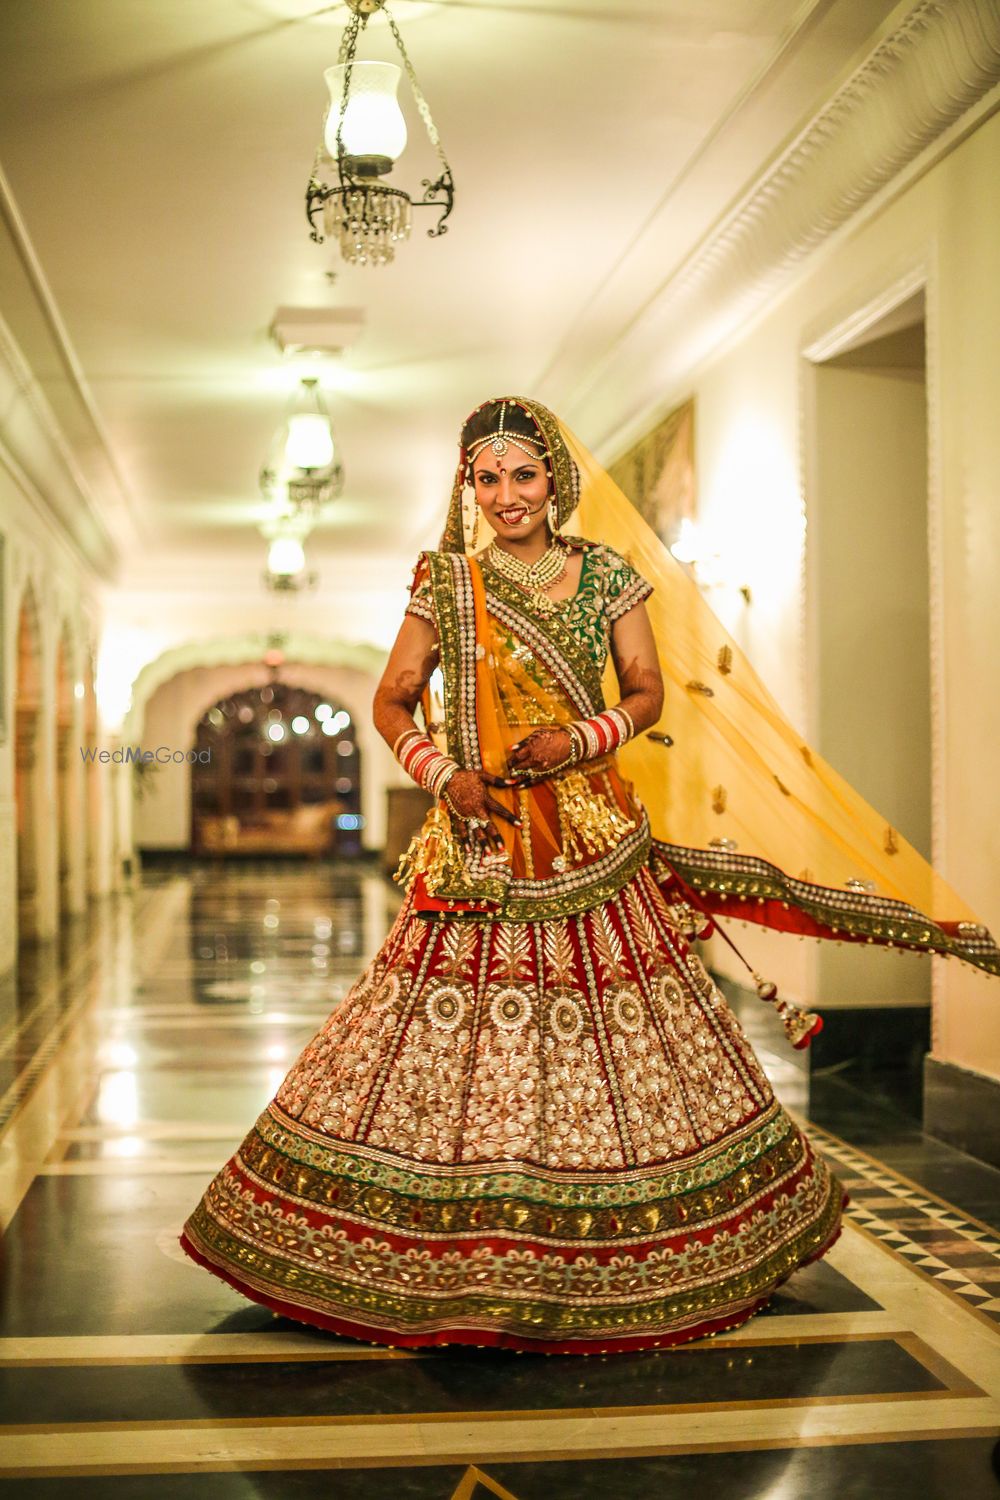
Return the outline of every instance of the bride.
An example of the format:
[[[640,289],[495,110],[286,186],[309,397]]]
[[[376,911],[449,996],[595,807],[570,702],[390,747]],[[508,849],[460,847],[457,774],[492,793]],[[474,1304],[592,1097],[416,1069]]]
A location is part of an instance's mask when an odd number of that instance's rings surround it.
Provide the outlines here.
[[[845,1193],[776,1099],[743,1031],[691,945],[721,911],[796,933],[951,952],[996,971],[996,944],[896,834],[888,854],[881,820],[794,734],[690,584],[593,459],[539,402],[508,397],[479,406],[462,427],[458,470],[441,550],[420,556],[408,607],[375,699],[374,722],[404,768],[435,800],[400,869],[407,895],[388,938],[356,985],[302,1053],[232,1159],[220,1170],[186,1224],[181,1243],[194,1260],[275,1312],[349,1336],[403,1347],[457,1343],[579,1354],[662,1347],[729,1329],[748,1319],[797,1268],[826,1253],[839,1232]],[[792,1043],[804,1046],[822,1023],[754,975],[761,998],[776,1005]],[[622,551],[560,531],[573,511],[622,538]],[[729,837],[707,837],[727,798],[750,852]],[[665,697],[661,659],[668,671],[670,736],[658,730]],[[438,667],[444,684],[440,723],[428,687]],[[617,701],[606,707],[604,685],[609,662]]]

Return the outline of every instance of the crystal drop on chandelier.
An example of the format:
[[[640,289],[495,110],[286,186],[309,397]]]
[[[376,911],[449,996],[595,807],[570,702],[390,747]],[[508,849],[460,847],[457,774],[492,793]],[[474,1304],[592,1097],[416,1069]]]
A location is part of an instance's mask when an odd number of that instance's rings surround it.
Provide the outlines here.
[[[385,264],[393,261],[395,242],[409,237],[411,226],[411,206],[409,198],[399,191],[377,184],[349,186],[333,193],[325,203],[324,214],[326,232],[337,237],[343,259],[352,264]]]

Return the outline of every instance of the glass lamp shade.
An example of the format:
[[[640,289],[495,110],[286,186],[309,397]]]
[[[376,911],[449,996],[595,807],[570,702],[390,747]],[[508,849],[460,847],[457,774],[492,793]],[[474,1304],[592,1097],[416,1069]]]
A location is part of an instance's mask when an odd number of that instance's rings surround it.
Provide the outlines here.
[[[291,416],[288,423],[288,431],[284,452],[286,463],[292,469],[313,470],[327,468],[334,460],[334,445],[328,417],[318,413],[299,413]]]
[[[346,105],[341,132],[343,150],[347,156],[357,158],[383,158],[394,161],[400,156],[407,143],[407,128],[396,95],[401,73],[395,64],[369,61],[354,61],[351,66],[350,92]],[[325,70],[324,75],[331,97],[325,128],[325,144],[330,157],[337,159],[337,135],[346,65],[338,64]]]
[[[267,566],[270,573],[275,575],[290,576],[297,574],[303,570],[305,563],[304,549],[300,540],[290,536],[278,536],[271,541],[268,552]]]
[[[324,403],[316,377],[302,378],[284,421],[273,437],[260,473],[260,488],[267,499],[278,502],[284,509],[294,509],[303,501],[324,504],[339,492],[343,479],[329,414]]]

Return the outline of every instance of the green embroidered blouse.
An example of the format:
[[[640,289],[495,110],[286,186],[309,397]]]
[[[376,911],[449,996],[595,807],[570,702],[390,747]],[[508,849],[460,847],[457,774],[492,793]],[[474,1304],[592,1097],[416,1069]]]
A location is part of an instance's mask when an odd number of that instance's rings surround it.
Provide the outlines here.
[[[623,557],[608,546],[573,537],[564,539],[571,547],[583,549],[581,573],[576,593],[556,602],[555,617],[584,649],[599,673],[604,669],[610,645],[611,629],[614,622],[650,595],[652,587]],[[433,599],[429,569],[423,561],[416,567],[410,600],[406,612],[424,619],[436,627]],[[494,575],[487,563],[483,569],[488,588]]]

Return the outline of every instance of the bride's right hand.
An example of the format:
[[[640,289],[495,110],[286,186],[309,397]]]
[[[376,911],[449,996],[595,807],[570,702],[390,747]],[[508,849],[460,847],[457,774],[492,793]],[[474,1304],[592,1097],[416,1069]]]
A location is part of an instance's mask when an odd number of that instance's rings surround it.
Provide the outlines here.
[[[500,817],[515,827],[521,827],[521,820],[489,795],[488,787],[509,787],[514,784],[512,780],[499,777],[483,771],[459,770],[450,777],[445,788],[445,799],[462,820],[479,819],[482,826],[474,824],[468,833],[469,838],[496,853],[504,853],[504,845],[498,830],[491,821],[491,817]]]

